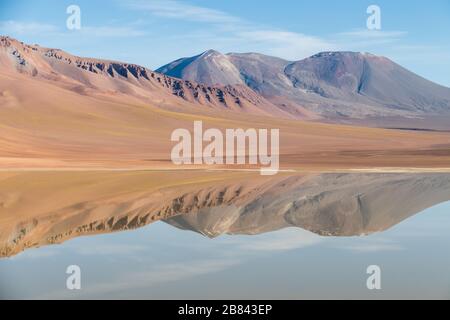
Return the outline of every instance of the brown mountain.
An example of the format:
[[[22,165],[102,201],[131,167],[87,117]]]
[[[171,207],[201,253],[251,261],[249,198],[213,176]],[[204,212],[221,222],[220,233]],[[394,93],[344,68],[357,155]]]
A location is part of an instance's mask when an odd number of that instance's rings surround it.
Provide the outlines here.
[[[38,79],[53,81],[61,86],[82,94],[97,93],[116,95],[129,95],[146,102],[164,101],[176,97],[180,98],[178,103],[188,102],[218,109],[230,109],[236,111],[270,115],[274,113],[282,116],[283,112],[247,87],[236,85],[212,86],[190,81],[185,81],[160,74],[138,65],[114,61],[77,57],[58,49],[43,48],[37,45],[29,45],[8,37],[0,37],[0,64],[3,73],[20,73]]]
[[[175,77],[211,84],[245,84],[284,110],[298,117],[340,121],[356,119],[399,117],[398,118],[424,117],[440,115],[450,116],[450,89],[431,82],[405,69],[387,58],[366,53],[348,52],[323,52],[302,60],[293,62],[256,53],[240,54],[232,53],[224,55],[217,52],[207,53],[189,58],[180,59],[157,70]]]

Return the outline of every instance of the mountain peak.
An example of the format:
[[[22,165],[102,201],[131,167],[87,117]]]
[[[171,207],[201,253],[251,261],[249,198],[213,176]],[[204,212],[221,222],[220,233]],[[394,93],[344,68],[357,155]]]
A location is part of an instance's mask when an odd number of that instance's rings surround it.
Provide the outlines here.
[[[186,80],[194,81],[208,85],[219,85],[223,86],[230,85],[242,84],[244,83],[237,68],[233,64],[230,60],[229,57],[215,50],[211,49],[196,56],[179,59],[173,62],[159,68],[156,71],[170,76]]]
[[[222,53],[218,51],[213,49],[210,49],[206,51],[199,55],[201,57],[206,58],[212,56],[220,56],[224,55]]]

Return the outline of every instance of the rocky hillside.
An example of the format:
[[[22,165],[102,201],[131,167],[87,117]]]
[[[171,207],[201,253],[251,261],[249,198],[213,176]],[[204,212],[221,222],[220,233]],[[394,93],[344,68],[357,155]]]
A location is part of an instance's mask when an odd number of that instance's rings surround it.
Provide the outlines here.
[[[243,112],[254,112],[264,114],[271,114],[275,112],[282,116],[283,112],[245,85],[226,85],[214,86],[193,81],[183,80],[158,73],[138,65],[113,61],[78,57],[58,49],[43,48],[37,45],[29,45],[8,37],[0,37],[0,60],[1,72],[18,73],[39,79],[44,79],[69,88],[82,94],[101,93],[131,95],[148,102],[163,101],[175,97],[196,105],[205,106]]]

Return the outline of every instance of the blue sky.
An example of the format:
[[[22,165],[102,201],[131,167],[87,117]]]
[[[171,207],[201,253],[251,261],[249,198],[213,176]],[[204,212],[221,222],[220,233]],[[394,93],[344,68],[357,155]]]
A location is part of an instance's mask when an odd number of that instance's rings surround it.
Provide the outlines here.
[[[60,48],[77,55],[119,60],[140,64],[153,69],[180,57],[191,56],[212,48],[224,52],[258,52],[281,57],[291,60],[298,60],[320,51],[335,50],[363,51],[386,56],[409,69],[429,79],[450,87],[450,0],[423,1],[419,0],[401,1],[367,0],[326,1],[280,0],[276,1],[248,0],[126,0],[121,1],[85,0],[33,0],[0,0],[0,34],[9,35],[28,43],[37,43],[43,46]],[[366,26],[367,15],[366,10],[371,3],[381,7],[381,31],[369,31]],[[67,30],[66,25],[67,15],[66,8],[73,3],[81,8],[81,30]]]

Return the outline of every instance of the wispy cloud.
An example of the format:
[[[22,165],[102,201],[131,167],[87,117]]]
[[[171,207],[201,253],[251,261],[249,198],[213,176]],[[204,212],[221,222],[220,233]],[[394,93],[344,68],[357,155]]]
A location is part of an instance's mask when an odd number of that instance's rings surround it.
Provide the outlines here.
[[[136,37],[145,35],[147,33],[143,30],[138,29],[128,26],[119,27],[107,26],[100,26],[96,27],[92,26],[82,27],[79,31],[73,31],[75,32],[79,32],[85,35],[95,37]]]
[[[391,241],[387,239],[360,239],[362,240],[358,243],[353,242],[349,244],[344,244],[337,247],[337,248],[351,251],[357,253],[369,253],[385,251],[399,251],[404,249],[402,246],[395,242]]]
[[[59,30],[56,26],[49,24],[33,22],[25,22],[19,21],[10,20],[6,21],[0,21],[0,34],[28,35],[56,33]]]
[[[346,37],[370,39],[398,39],[402,37],[407,35],[408,33],[404,31],[391,31],[373,30],[363,29],[360,29],[356,30],[337,33],[337,36],[342,36]]]
[[[219,272],[223,270],[239,264],[239,261],[228,259],[222,259],[205,259],[197,261],[190,261],[161,265],[155,267],[145,271],[131,273],[124,273],[119,276],[113,281],[95,283],[91,286],[85,286],[82,291],[76,292],[71,292],[67,290],[50,292],[38,298],[43,299],[51,299],[65,297],[76,298],[77,296],[82,297],[90,296],[94,297],[99,296],[103,296],[110,293],[125,292],[142,288],[148,288],[163,283],[174,282],[195,277],[202,275]]]
[[[397,43],[408,35],[408,33],[404,31],[371,30],[365,29],[352,30],[352,31],[336,33],[333,36],[335,42],[340,44],[340,46],[346,48],[346,49],[371,48],[383,45]]]
[[[191,21],[214,23],[234,23],[238,22],[242,24],[242,20],[238,18],[221,11],[204,7],[192,5],[172,0],[161,0],[145,1],[139,0],[141,1],[133,1],[129,3],[129,8],[148,11],[154,15],[162,17],[180,19]]]
[[[266,237],[259,237],[251,236],[244,242],[237,243],[239,250],[260,252],[277,251],[286,251],[298,249],[318,244],[324,240],[324,238],[305,230],[297,228],[291,228],[278,232],[271,233],[270,241],[267,241]]]
[[[104,245],[88,246],[77,246],[74,248],[77,253],[81,255],[124,255],[135,254],[146,250],[146,246],[136,245],[131,245],[109,244],[102,244]]]
[[[39,259],[52,257],[57,255],[60,253],[56,248],[52,247],[48,247],[44,249],[46,250],[40,250],[32,249],[22,252],[15,256],[10,257],[9,260],[13,261],[16,260],[21,260],[34,259],[38,260]]]
[[[36,35],[43,36],[58,36],[63,37],[72,36],[95,37],[136,37],[146,35],[145,31],[130,25],[116,26],[83,26],[78,30],[69,30],[64,27],[59,27],[55,25],[35,22],[26,22],[10,20],[6,21],[0,21],[0,34],[22,37],[20,36],[32,36]]]
[[[267,29],[265,30],[250,30],[252,31],[245,30],[237,32],[236,35],[246,41],[252,41],[256,43],[263,44],[270,49],[271,54],[284,57],[293,60],[311,55],[321,51],[331,51],[336,49],[336,45],[331,42],[319,37],[312,36],[299,33],[280,30],[273,30]]]

